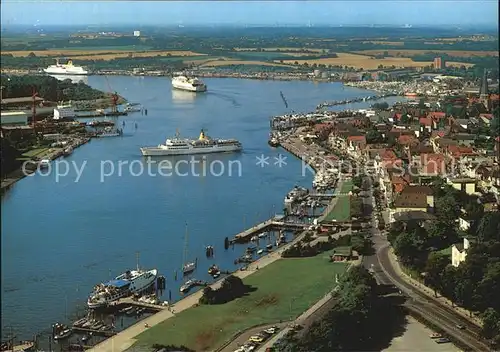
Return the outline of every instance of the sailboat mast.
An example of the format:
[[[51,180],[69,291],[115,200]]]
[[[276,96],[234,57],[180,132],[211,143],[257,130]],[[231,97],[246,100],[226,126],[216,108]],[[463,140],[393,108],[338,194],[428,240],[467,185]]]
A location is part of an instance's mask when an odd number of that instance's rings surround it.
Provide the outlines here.
[[[139,253],[137,250],[136,255],[136,266],[138,272],[139,270]]]
[[[185,235],[184,252],[183,265],[185,265],[187,260],[188,250],[188,226],[186,222],[185,227]]]

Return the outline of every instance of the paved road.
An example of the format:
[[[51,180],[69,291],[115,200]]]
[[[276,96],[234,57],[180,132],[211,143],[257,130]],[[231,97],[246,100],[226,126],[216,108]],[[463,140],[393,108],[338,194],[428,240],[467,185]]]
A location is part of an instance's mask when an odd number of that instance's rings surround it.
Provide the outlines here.
[[[286,327],[290,322],[284,322],[282,323],[277,323],[264,325],[247,330],[235,339],[228,345],[219,351],[222,352],[232,352],[236,350],[241,346],[245,344],[251,336],[257,334],[266,329],[273,326],[276,326],[280,328],[280,330]]]
[[[380,232],[376,226],[375,220],[372,216],[372,237],[376,254],[368,257],[364,257],[363,264],[366,268],[370,268],[374,270],[374,274],[378,282],[384,284],[394,284],[411,299],[408,303],[411,308],[418,311],[458,341],[474,350],[483,351],[488,351],[489,347],[478,338],[480,329],[475,323],[459,314],[451,308],[437,301],[430,295],[422,291],[417,287],[411,283],[409,283],[395,259],[390,250],[390,246],[385,236]],[[367,202],[371,202],[374,209],[375,201],[370,188],[370,197],[364,198]],[[461,331],[455,326],[458,324],[464,325],[467,329]]]

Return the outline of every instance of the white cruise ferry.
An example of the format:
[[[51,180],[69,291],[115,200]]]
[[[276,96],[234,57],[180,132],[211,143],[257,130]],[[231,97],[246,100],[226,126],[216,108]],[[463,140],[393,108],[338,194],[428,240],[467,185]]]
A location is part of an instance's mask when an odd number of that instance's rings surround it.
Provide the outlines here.
[[[180,138],[178,132],[174,138],[166,140],[165,144],[161,144],[156,147],[144,147],[140,148],[141,152],[143,156],[160,156],[179,155],[202,154],[222,152],[233,152],[242,150],[242,144],[237,140],[233,139],[212,139],[206,135],[202,129],[198,140],[184,139]]]
[[[93,291],[87,300],[88,307],[92,309],[106,306],[110,303],[135,293],[140,292],[150,287],[154,284],[157,277],[157,270],[153,269],[148,271],[140,270],[138,267],[136,270],[128,271],[122,274],[109,282],[95,286]]]
[[[189,78],[183,75],[179,75],[181,76],[176,76],[172,78],[172,86],[177,89],[194,92],[205,92],[207,89],[206,85],[204,82],[197,78]]]
[[[60,64],[58,59],[56,59],[56,63],[55,65],[51,65],[43,71],[48,74],[63,75],[87,75],[88,71],[83,68],[84,67],[78,66],[74,66],[72,60],[67,60],[69,61],[65,64]]]

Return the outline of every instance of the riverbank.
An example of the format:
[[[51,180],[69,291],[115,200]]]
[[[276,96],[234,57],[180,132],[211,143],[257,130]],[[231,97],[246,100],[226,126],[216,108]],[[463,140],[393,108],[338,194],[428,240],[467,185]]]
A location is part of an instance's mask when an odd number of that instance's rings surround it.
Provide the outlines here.
[[[22,165],[19,169],[12,172],[1,180],[1,193],[5,192],[17,182],[25,177],[33,174],[39,170],[39,162],[42,160],[46,160],[53,161],[65,155],[65,151],[69,150],[73,151],[77,148],[91,141],[91,137],[79,134],[77,135],[71,135],[65,136],[65,140],[67,143],[62,147],[55,147],[34,149],[28,153],[29,157],[25,157]]]

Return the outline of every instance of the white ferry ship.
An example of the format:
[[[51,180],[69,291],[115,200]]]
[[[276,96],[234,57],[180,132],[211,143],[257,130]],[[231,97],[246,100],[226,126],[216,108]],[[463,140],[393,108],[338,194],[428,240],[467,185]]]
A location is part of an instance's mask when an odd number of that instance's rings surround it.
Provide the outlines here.
[[[179,75],[181,76],[176,76],[172,78],[172,87],[178,89],[193,92],[205,92],[207,89],[206,84],[201,80],[195,77],[191,78],[187,77],[183,75]]]
[[[60,64],[58,59],[56,59],[56,63],[55,65],[51,65],[43,71],[48,74],[63,75],[87,75],[88,71],[83,68],[84,67],[78,66],[74,66],[72,60],[67,60],[69,61],[65,64]]]
[[[233,152],[242,150],[242,144],[237,140],[233,139],[212,139],[206,135],[202,129],[198,140],[184,139],[180,138],[178,132],[174,138],[166,140],[165,144],[161,144],[156,147],[144,147],[140,148],[141,152],[143,156],[159,156],[180,155],[201,154],[223,152]]]
[[[136,270],[128,271],[122,274],[109,282],[95,286],[93,291],[87,300],[88,307],[92,309],[106,306],[110,303],[135,293],[138,293],[150,287],[154,284],[157,277],[157,269],[153,269],[148,271],[140,270],[138,267]]]

